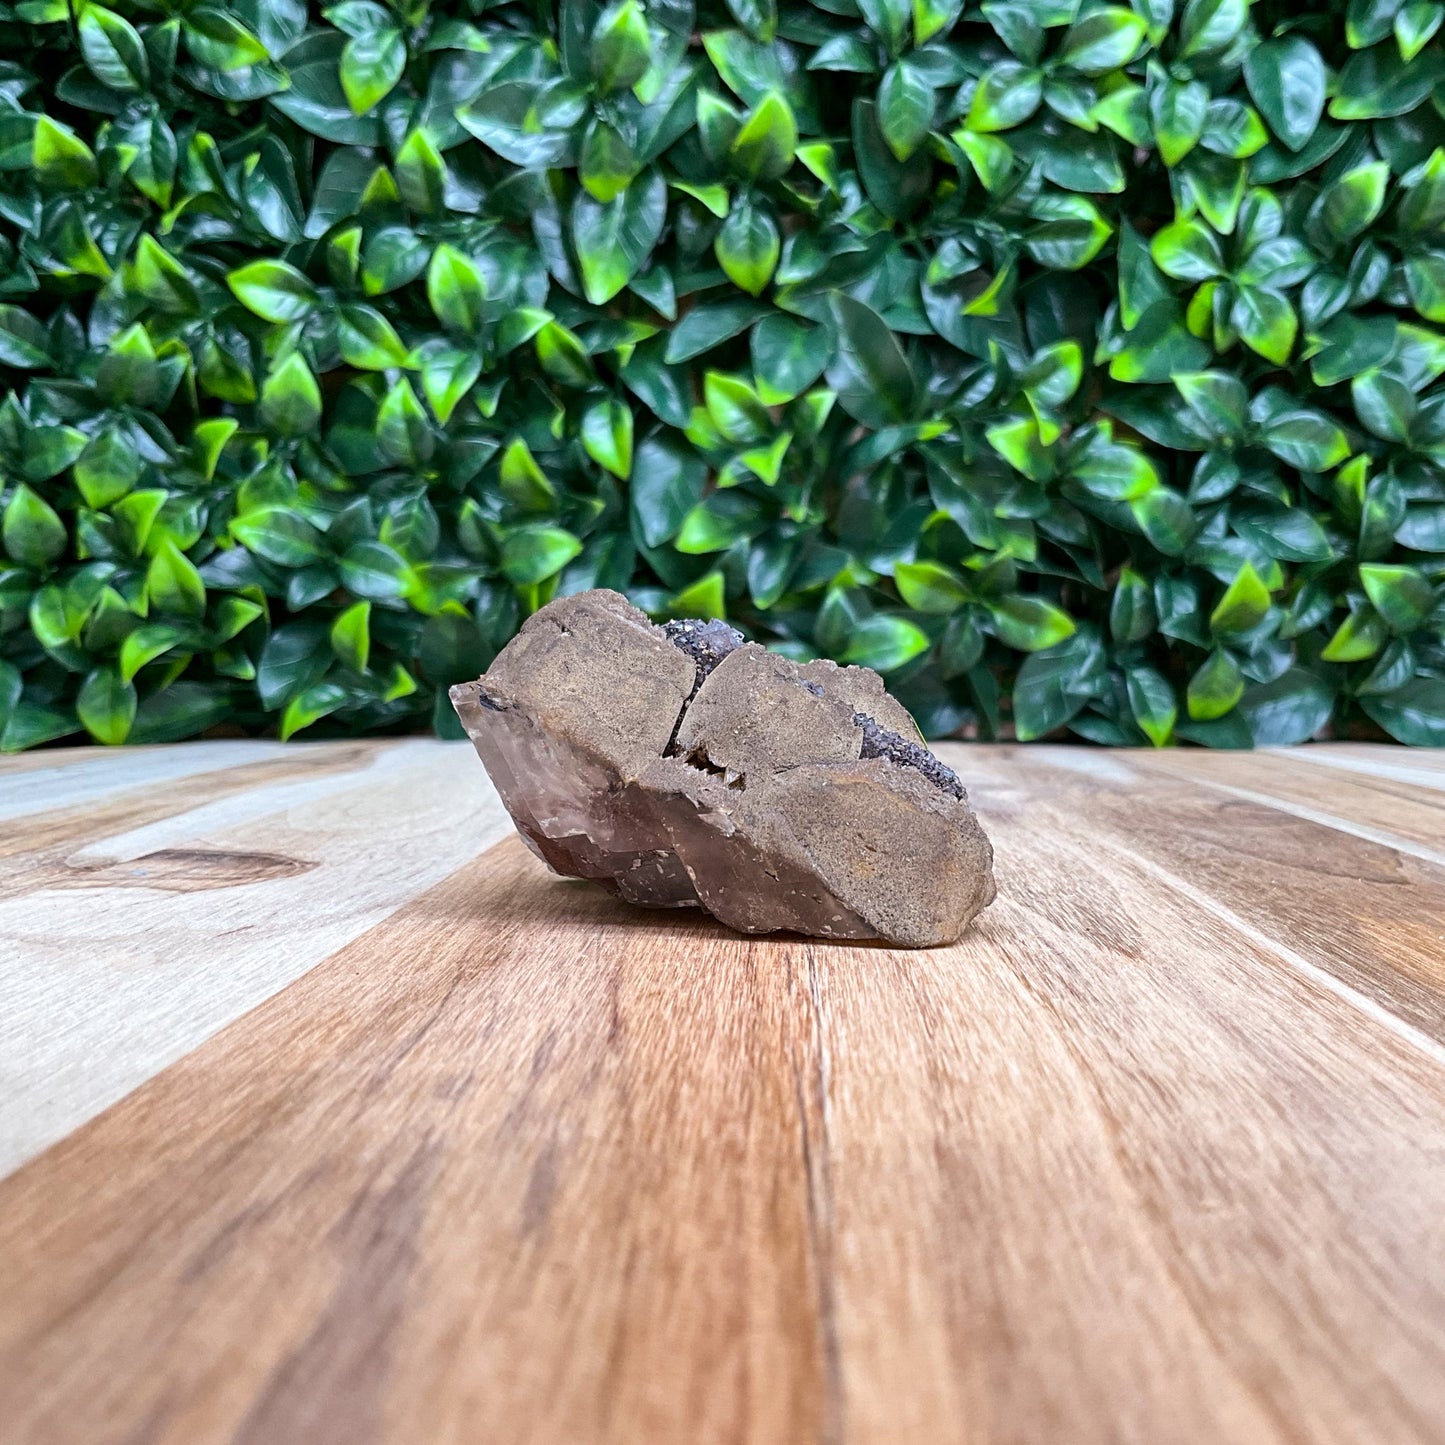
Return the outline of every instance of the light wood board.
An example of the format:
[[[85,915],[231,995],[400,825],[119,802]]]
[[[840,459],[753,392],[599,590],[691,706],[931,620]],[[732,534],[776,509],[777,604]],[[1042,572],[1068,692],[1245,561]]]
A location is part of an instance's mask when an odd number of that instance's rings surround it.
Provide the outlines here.
[[[1282,1445],[1445,1442],[1445,768],[1435,756],[1351,745],[1245,756],[1040,748],[947,748],[997,846],[1000,898],[958,946],[926,953],[736,936],[695,915],[647,914],[548,874],[515,840],[466,747],[391,741],[281,748],[237,743],[129,754],[49,754],[59,806],[47,808],[34,759],[0,775],[0,805],[24,810],[0,835],[0,1132],[18,1169],[0,1185],[0,1438],[26,1445],[712,1445]]]

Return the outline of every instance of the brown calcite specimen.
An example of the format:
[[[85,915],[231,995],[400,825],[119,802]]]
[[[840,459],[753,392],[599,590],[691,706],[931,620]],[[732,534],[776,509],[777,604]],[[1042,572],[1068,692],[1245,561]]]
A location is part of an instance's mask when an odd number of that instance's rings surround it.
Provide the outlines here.
[[[451,688],[452,702],[524,840],[554,871],[599,882],[634,903],[655,907],[702,906],[731,928],[757,933],[785,930],[837,938],[876,938],[918,947],[951,942],[994,896],[991,848],[955,775],[924,747],[912,718],[871,670],[818,661],[800,664],[752,644],[721,622],[671,622],[659,627],[617,593],[597,590],[555,601],[531,617],[480,680]]]

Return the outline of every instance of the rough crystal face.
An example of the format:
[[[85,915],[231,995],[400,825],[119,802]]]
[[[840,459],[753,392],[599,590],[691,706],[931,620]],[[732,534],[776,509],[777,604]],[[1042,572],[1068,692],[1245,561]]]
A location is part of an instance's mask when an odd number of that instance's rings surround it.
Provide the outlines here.
[[[654,907],[701,906],[732,928],[753,933],[787,930],[820,936],[927,946],[951,942],[993,897],[992,851],[956,776],[924,746],[911,717],[871,670],[820,661],[799,664],[748,642],[722,622],[680,621],[657,626],[619,594],[601,589],[555,601],[531,617],[480,680],[451,688],[452,702],[525,842],[557,872],[598,882],[634,903]]]

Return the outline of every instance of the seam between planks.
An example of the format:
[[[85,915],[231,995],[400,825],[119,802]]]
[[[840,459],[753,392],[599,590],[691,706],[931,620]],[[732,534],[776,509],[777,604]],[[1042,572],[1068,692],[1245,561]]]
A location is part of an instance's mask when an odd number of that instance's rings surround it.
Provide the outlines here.
[[[1238,798],[1284,812],[1333,830],[1343,832],[1417,858],[1439,867],[1445,867],[1445,852],[1402,838],[1395,834],[1268,794],[1207,778],[1181,773],[1172,768],[1145,764],[1155,770]]]
[[[1445,1069],[1445,1046],[1391,1011],[1372,998],[1266,933],[1202,890],[1126,845],[1114,840],[1114,845],[1138,866],[1208,913],[1228,925],[1257,946],[1384,1027],[1398,1039]]]
[[[1321,748],[1302,748],[1271,750],[1274,755],[1309,764],[1344,771],[1364,778],[1397,782],[1432,791],[1445,791],[1445,769],[1435,770],[1419,767],[1402,766],[1382,761],[1378,762],[1337,754]]]

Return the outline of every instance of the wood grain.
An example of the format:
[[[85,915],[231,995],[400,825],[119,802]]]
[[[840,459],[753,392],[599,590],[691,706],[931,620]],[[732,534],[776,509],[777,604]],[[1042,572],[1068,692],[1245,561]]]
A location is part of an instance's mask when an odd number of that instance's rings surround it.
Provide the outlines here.
[[[402,742],[317,744],[219,743],[101,753],[95,749],[53,753],[46,790],[35,789],[41,770],[0,771],[0,806],[25,812],[0,833],[0,1141],[0,1176],[70,1131],[447,874],[511,827],[471,750],[420,739]],[[84,790],[67,781],[67,765],[83,777]]]
[[[415,1445],[611,1445],[1200,1445],[1438,1445],[1445,1437],[1445,1050],[1440,1029],[1445,871],[1421,855],[1266,803],[1261,777],[1130,754],[981,747],[951,751],[997,844],[1000,899],[956,948],[919,952],[737,937],[696,916],[640,914],[589,888],[552,879],[513,838],[462,864],[0,1184],[0,1434],[23,1445]],[[1333,788],[1375,755],[1353,751],[1339,767],[1286,757],[1290,788]],[[290,878],[163,894],[186,909],[238,889],[307,885],[321,868]],[[160,892],[115,886],[117,909]],[[1319,811],[1357,822],[1360,798]]]

